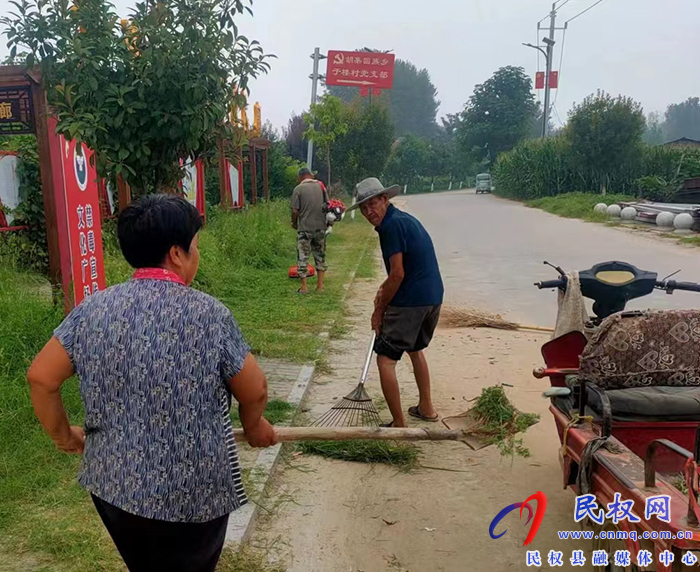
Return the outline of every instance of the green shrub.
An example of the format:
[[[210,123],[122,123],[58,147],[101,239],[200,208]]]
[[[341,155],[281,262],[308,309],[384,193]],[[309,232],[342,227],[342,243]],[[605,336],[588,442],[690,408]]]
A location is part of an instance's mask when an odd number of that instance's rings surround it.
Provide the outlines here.
[[[510,151],[499,156],[492,170],[495,181],[496,193],[506,197],[522,200],[530,200],[580,191],[598,193],[600,189],[600,179],[597,174],[580,170],[573,158],[569,143],[564,136],[545,139],[523,141]],[[617,166],[613,172],[608,173],[607,193],[620,193],[635,197],[656,200],[671,200],[676,191],[681,188],[685,179],[700,176],[700,150],[665,147],[654,147],[645,145],[640,148],[641,156]]]

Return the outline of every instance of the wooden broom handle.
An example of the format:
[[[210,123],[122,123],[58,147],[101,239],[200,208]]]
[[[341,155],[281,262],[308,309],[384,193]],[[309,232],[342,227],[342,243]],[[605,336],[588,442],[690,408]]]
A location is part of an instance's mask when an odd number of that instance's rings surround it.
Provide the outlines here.
[[[276,426],[275,431],[278,442],[301,441],[317,440],[322,441],[341,441],[358,439],[365,440],[423,441],[435,441],[450,440],[459,441],[464,439],[464,432],[458,429],[454,430],[443,428],[391,428],[369,427],[339,427],[335,428],[317,427],[286,427]],[[239,440],[247,440],[243,429],[234,429],[235,438]]]

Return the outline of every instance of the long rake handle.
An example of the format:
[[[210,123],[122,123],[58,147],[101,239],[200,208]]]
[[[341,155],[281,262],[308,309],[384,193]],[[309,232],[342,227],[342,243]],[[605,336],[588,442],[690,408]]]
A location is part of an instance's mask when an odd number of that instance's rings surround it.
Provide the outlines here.
[[[376,338],[376,333],[373,332],[370,342],[367,355],[363,369],[362,375],[359,382],[360,385],[364,385],[370,368],[372,355],[374,350],[374,345]]]
[[[439,428],[392,428],[370,427],[339,427],[335,428],[317,427],[275,427],[275,432],[278,442],[301,441],[317,440],[322,441],[371,440],[416,441],[442,441],[447,440],[462,441],[466,435],[461,429],[454,430]],[[235,438],[241,440],[247,440],[243,429],[234,429]]]

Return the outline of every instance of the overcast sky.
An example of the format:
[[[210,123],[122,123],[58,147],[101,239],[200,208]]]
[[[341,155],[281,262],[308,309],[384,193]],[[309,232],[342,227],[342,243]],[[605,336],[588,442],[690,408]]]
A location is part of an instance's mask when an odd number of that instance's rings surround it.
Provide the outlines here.
[[[285,125],[291,113],[307,109],[310,98],[312,61],[309,57],[316,46],[325,54],[329,49],[350,50],[364,46],[394,51],[397,56],[429,71],[441,102],[439,116],[460,111],[476,85],[484,81],[499,67],[509,65],[523,66],[533,78],[537,68],[536,51],[522,46],[521,42],[536,42],[536,22],[547,15],[552,2],[545,0],[255,0],[253,17],[240,17],[240,32],[260,41],[265,51],[276,54],[270,74],[252,83],[251,100],[261,102],[263,117],[279,128]],[[663,112],[668,104],[682,101],[691,96],[700,96],[700,74],[697,61],[700,53],[700,0],[606,0],[569,24],[553,121],[564,120],[571,105],[599,88],[614,94],[629,95],[642,103],[646,112],[657,110]],[[596,2],[592,0],[559,0],[558,26]],[[562,32],[556,32],[555,69],[560,67]],[[116,0],[118,13],[126,17],[132,1]],[[3,15],[8,10],[8,0],[0,0]],[[2,41],[2,54],[7,52]]]

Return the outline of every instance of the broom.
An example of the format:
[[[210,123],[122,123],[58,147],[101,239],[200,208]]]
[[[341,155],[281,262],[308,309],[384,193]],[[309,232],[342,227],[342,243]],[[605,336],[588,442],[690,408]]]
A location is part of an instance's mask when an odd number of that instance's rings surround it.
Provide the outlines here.
[[[451,307],[444,307],[441,312],[440,323],[443,327],[452,328],[482,328],[480,327],[508,330],[529,330],[545,332],[554,332],[553,328],[539,326],[520,324],[506,320],[500,315],[473,308]]]
[[[382,423],[379,413],[364,387],[369,370],[376,336],[373,332],[369,346],[360,381],[354,390],[313,423],[311,427],[377,427]]]

